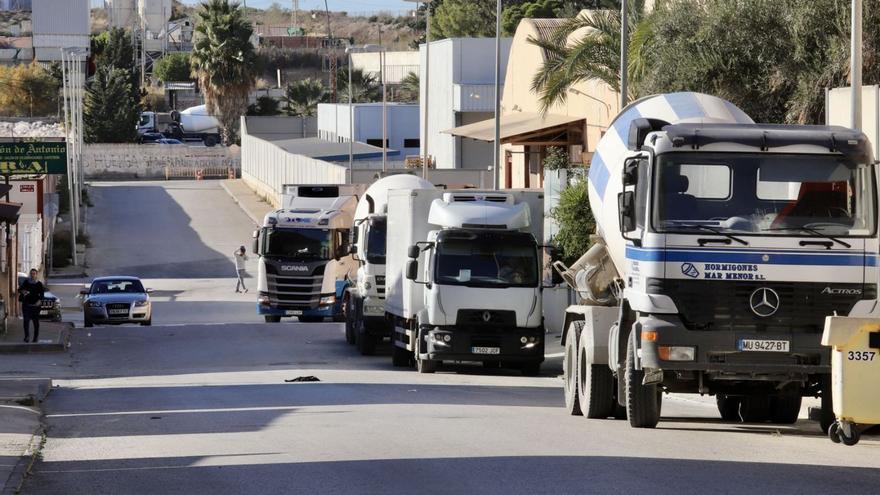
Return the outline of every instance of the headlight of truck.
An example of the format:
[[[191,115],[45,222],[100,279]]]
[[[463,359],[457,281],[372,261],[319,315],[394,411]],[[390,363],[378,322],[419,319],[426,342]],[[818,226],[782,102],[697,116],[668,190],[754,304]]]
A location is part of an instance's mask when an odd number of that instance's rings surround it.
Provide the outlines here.
[[[270,299],[268,295],[262,295],[258,297],[258,304],[262,306],[269,306],[270,304]]]
[[[88,301],[88,306],[93,308],[102,307],[103,305],[103,303],[99,301]]]
[[[148,305],[149,303],[150,302],[145,300],[143,301],[136,301],[134,304],[135,307],[144,307]]]
[[[658,355],[662,361],[695,361],[695,347],[675,346],[658,346],[657,349]]]
[[[333,296],[329,296],[321,297],[319,301],[319,305],[330,305],[335,303],[336,299],[335,295],[331,295]]]

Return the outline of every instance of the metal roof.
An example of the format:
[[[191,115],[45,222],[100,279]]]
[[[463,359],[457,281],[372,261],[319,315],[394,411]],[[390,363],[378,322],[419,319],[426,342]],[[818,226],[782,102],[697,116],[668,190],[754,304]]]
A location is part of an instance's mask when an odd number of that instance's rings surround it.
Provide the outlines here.
[[[323,140],[319,138],[312,137],[310,138],[302,138],[278,140],[271,140],[272,143],[291,153],[328,161],[336,161],[347,160],[349,156],[349,143]],[[382,155],[382,148],[355,141],[353,145],[354,159],[380,159]],[[397,150],[387,149],[387,156],[396,156],[401,153]]]
[[[501,131],[500,136],[503,141],[520,135],[564,125],[583,120],[583,117],[552,114],[543,115],[536,113],[520,113],[501,115]],[[489,119],[443,131],[444,133],[490,142],[494,140],[494,119]]]

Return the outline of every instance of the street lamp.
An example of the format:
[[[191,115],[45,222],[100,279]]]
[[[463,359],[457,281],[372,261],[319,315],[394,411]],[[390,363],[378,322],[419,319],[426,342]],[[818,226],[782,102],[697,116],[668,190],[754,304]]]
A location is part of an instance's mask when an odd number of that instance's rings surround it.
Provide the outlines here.
[[[426,41],[425,46],[426,50],[425,69],[425,79],[424,83],[425,87],[424,104],[423,123],[424,133],[420,143],[422,148],[422,178],[427,179],[428,160],[429,156],[428,151],[428,125],[429,105],[430,49],[430,18],[431,20],[430,5],[433,0],[405,0],[405,1],[424,4],[425,8],[426,26]]]
[[[495,94],[494,109],[494,135],[493,158],[493,189],[497,191],[499,182],[500,136],[500,104],[501,96],[499,91],[501,58],[500,37],[501,5],[501,0],[496,0],[496,23],[495,46],[495,71],[494,90]]]
[[[382,125],[383,129],[382,144],[382,152],[383,172],[387,171],[387,116],[386,84],[385,75],[385,48],[380,45],[370,44],[359,47],[354,46],[346,48],[346,52],[348,55],[348,82],[349,104],[349,183],[351,183],[351,172],[353,168],[353,143],[354,139],[353,130],[353,119],[352,62],[352,53],[379,53],[380,59],[380,76],[382,87]]]

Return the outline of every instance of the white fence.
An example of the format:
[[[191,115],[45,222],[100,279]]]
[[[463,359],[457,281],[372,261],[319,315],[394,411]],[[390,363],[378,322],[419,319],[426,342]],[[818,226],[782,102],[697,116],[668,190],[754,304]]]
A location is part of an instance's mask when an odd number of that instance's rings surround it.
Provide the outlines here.
[[[165,179],[166,167],[180,169],[231,168],[236,170],[240,169],[240,149],[236,146],[227,147],[221,146],[208,147],[184,145],[128,144],[89,144],[84,146],[84,172],[87,179],[130,179],[134,178]]]

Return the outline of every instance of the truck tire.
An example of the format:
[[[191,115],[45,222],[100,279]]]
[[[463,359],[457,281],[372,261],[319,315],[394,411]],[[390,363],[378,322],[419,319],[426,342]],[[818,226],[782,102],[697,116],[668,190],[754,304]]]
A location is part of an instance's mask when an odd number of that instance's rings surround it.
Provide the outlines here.
[[[748,423],[760,423],[769,421],[771,418],[771,410],[770,397],[766,395],[754,395],[741,398],[740,405],[740,417],[743,422]]]
[[[722,394],[718,394],[716,397],[716,404],[722,420],[727,421],[740,421],[739,410],[740,402],[740,398]]]
[[[799,415],[802,403],[802,398],[799,392],[796,394],[790,393],[780,394],[771,398],[770,412],[771,422],[779,424],[792,424],[796,423]]]
[[[577,364],[577,379],[578,399],[583,414],[586,418],[595,419],[603,419],[612,415],[614,411],[614,378],[609,367],[602,364],[595,364],[588,358],[585,345],[585,340],[582,333],[578,347]]]
[[[211,135],[207,135],[209,136],[205,136],[203,140],[203,144],[207,147],[212,147],[218,144],[218,140],[215,136]]]
[[[264,319],[266,323],[277,323],[281,321],[281,317],[280,316],[266,315],[265,314]]]
[[[827,433],[831,425],[835,423],[836,419],[833,409],[833,405],[831,381],[830,374],[822,377],[820,382],[821,390],[821,396],[820,427],[823,433]]]
[[[403,348],[396,346],[392,339],[392,365],[395,367],[407,367],[411,366],[412,360],[412,355],[410,352]]]
[[[628,419],[631,426],[637,428],[655,428],[660,418],[660,405],[662,398],[657,384],[647,385],[642,384],[644,375],[643,371],[635,369],[635,350],[633,342],[630,338],[627,348],[625,378],[626,410]]]
[[[356,327],[355,345],[360,354],[364,356],[370,356],[375,354],[376,342],[375,337],[368,332],[362,320]]]
[[[581,332],[584,325],[584,321],[574,321],[569,326],[567,331],[563,364],[564,394],[566,411],[571,415],[578,416],[582,414],[582,410],[579,400],[577,370],[577,362],[578,348]]]
[[[347,343],[351,345],[355,344],[354,322],[355,316],[352,302],[352,298],[347,292],[343,300],[343,313],[345,316],[345,338]]]
[[[427,373],[435,373],[437,366],[437,362],[433,360],[423,359],[417,356],[416,359],[416,365],[418,373],[426,374]]]

